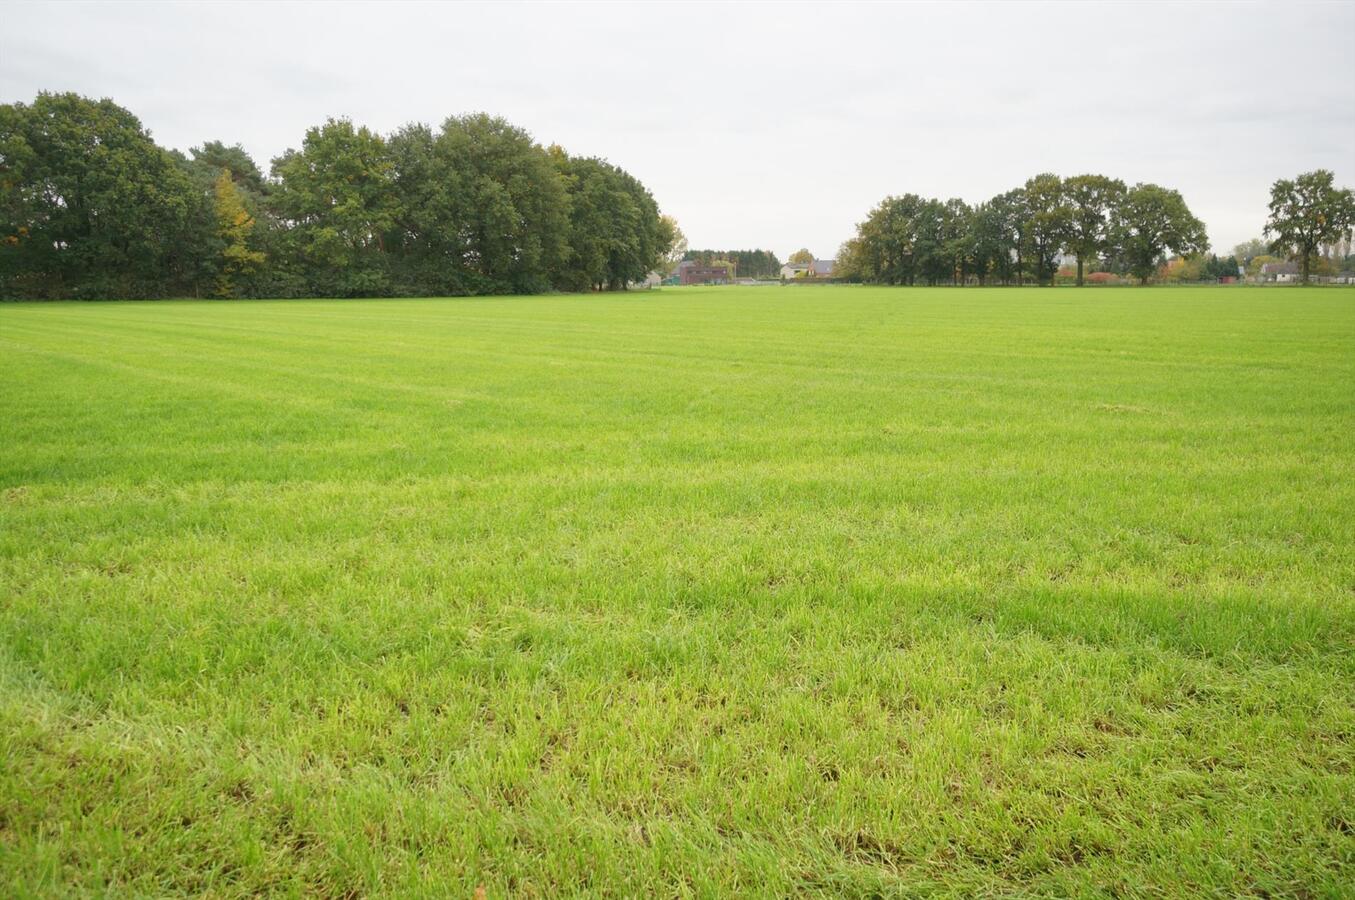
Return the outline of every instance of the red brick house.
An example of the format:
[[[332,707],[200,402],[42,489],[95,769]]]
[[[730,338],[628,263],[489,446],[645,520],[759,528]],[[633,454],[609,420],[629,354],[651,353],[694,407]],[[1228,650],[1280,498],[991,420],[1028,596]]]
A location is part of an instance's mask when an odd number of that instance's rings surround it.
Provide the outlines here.
[[[726,266],[722,265],[703,266],[694,261],[688,260],[679,264],[677,271],[678,283],[682,285],[723,284],[730,284],[731,278]]]

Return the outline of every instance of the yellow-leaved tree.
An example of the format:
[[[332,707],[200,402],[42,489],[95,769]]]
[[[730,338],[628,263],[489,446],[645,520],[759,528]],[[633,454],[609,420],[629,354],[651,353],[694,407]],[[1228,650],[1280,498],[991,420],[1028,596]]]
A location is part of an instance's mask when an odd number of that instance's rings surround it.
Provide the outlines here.
[[[215,183],[215,211],[218,223],[219,233],[225,244],[222,254],[222,267],[216,281],[216,294],[222,297],[236,297],[237,287],[236,278],[254,273],[266,259],[265,253],[249,248],[249,237],[257,221],[248,211],[229,171],[223,169]]]

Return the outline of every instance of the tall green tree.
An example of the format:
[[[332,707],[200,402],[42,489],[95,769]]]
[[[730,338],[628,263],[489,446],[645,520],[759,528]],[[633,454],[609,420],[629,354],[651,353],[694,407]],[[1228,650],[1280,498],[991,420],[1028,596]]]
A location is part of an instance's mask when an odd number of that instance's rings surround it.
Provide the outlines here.
[[[487,286],[473,268],[470,231],[471,211],[466,200],[465,175],[440,140],[440,135],[427,124],[410,124],[395,132],[387,139],[387,151],[391,161],[394,198],[392,224],[384,244],[391,257],[393,292],[405,295],[458,295],[503,290],[501,285]]]
[[[1124,182],[1101,175],[1085,174],[1064,180],[1064,195],[1071,210],[1067,242],[1068,249],[1075,256],[1077,266],[1076,285],[1084,285],[1084,269],[1086,261],[1096,259],[1109,253],[1113,236],[1114,211],[1122,200],[1126,189]]]
[[[1179,192],[1156,185],[1140,183],[1128,190],[1116,211],[1115,241],[1131,273],[1143,283],[1154,273],[1168,252],[1187,255],[1205,252],[1209,246],[1204,224],[1192,214]]]
[[[569,201],[565,181],[546,153],[527,132],[498,117],[476,114],[447,118],[437,139],[438,158],[459,184],[457,201],[465,239],[462,261],[478,282],[477,291],[530,293],[549,289],[566,263],[569,255]]]
[[[999,210],[1006,232],[1006,239],[1011,257],[1011,271],[1014,275],[1018,286],[1022,286],[1028,262],[1032,252],[1031,225],[1033,216],[1030,201],[1024,188],[1017,188],[995,197],[991,203]]]
[[[927,201],[915,194],[887,197],[870,212],[865,221],[858,226],[860,245],[859,263],[864,279],[889,284],[912,284],[920,277],[926,277],[920,266],[930,252],[931,242],[926,226],[930,213]]]
[[[913,247],[915,276],[932,285],[955,280],[955,267],[950,242],[952,238],[951,217],[947,204],[939,200],[929,199],[919,203],[914,224],[915,241]]]
[[[570,157],[558,148],[552,148],[551,154],[566,183],[570,209],[570,251],[563,269],[562,286],[577,290],[586,287],[623,289],[631,282],[642,280],[662,262],[677,236],[673,228],[665,223],[653,198],[640,182],[620,168],[600,159]]]
[[[977,206],[970,217],[971,239],[976,270],[983,284],[987,278],[994,278],[1003,284],[1020,283],[1023,276],[1024,262],[1029,252],[1026,236],[1029,216],[1024,190],[1017,189],[997,196]]]
[[[389,292],[387,261],[383,255],[385,234],[393,227],[395,210],[392,183],[392,164],[382,137],[345,119],[329,119],[324,125],[308,129],[300,150],[289,150],[273,162],[273,173],[278,182],[271,203],[295,240],[310,291],[323,295],[350,296],[380,296]]]
[[[1272,187],[1265,235],[1274,235],[1271,250],[1301,261],[1301,282],[1309,282],[1312,259],[1321,246],[1351,239],[1352,227],[1355,223],[1355,197],[1350,189],[1335,188],[1333,172],[1321,169],[1289,179],[1278,179]]]
[[[942,223],[943,251],[947,261],[947,266],[952,284],[962,285],[966,283],[968,276],[975,268],[974,252],[971,240],[970,222],[973,216],[973,210],[962,199],[952,198],[944,203]]]
[[[1036,281],[1040,284],[1053,283],[1057,257],[1071,235],[1073,211],[1065,199],[1062,180],[1056,174],[1044,173],[1028,179],[1024,187],[1027,215],[1026,238],[1034,260]]]
[[[992,275],[1005,284],[1010,284],[1014,278],[1020,284],[1024,246],[1024,231],[1027,215],[1024,191],[1019,188],[994,197],[983,206],[981,218],[976,221],[978,247],[984,254]]]
[[[812,252],[806,248],[802,248],[789,255],[788,259],[788,263],[794,265],[808,265],[812,264],[815,258]]]
[[[1221,257],[1211,255],[1202,268],[1202,275],[1207,278],[1218,280],[1231,277],[1236,278],[1239,273],[1239,267],[1237,259],[1231,256]]]
[[[190,213],[196,202],[192,186],[171,155],[157,146],[133,114],[109,100],[94,101],[71,93],[40,93],[31,105],[20,103],[0,106],[0,282],[1,296],[63,298],[155,297],[190,290],[180,279],[183,269],[176,264],[178,250],[185,245]]]

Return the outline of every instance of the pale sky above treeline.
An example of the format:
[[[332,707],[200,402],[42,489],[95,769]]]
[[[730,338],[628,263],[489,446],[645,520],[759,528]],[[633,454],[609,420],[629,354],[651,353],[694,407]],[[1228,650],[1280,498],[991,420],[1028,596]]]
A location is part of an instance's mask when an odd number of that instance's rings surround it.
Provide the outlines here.
[[[160,144],[185,150],[208,139],[242,144],[263,168],[328,116],[346,116],[386,134],[411,120],[438,123],[449,115],[481,110],[495,114],[574,154],[603,156],[640,178],[697,248],[769,248],[783,258],[802,245],[828,258],[881,198],[903,193],[980,202],[1046,170],[1066,176],[1091,172],[1179,189],[1220,252],[1262,232],[1271,182],[1319,167],[1335,170],[1338,185],[1355,186],[1355,3],[911,4],[750,3],[424,4],[14,3],[5,4],[0,39],[0,102],[30,101],[40,89],[110,97],[136,114]]]

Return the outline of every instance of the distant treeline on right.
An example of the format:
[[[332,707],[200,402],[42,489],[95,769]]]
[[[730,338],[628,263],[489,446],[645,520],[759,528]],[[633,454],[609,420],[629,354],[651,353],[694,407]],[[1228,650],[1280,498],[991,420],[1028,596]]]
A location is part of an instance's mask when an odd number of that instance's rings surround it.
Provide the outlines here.
[[[1208,242],[1205,226],[1190,210],[1178,191],[1153,184],[1132,185],[1099,174],[1064,178],[1048,173],[1033,176],[1023,186],[972,206],[959,199],[937,200],[910,194],[886,197],[857,227],[857,234],[840,248],[834,274],[837,280],[890,284],[1024,284],[1053,284],[1064,260],[1075,261],[1076,284],[1106,279],[1097,276],[1131,276],[1143,283],[1160,274],[1170,277],[1188,272],[1195,280],[1235,278],[1269,262],[1295,261],[1295,280],[1308,281],[1315,270],[1330,275],[1355,267],[1350,245],[1355,217],[1355,193],[1335,186],[1333,172],[1318,170],[1273,184],[1264,240],[1238,246],[1233,257],[1207,256]]]

